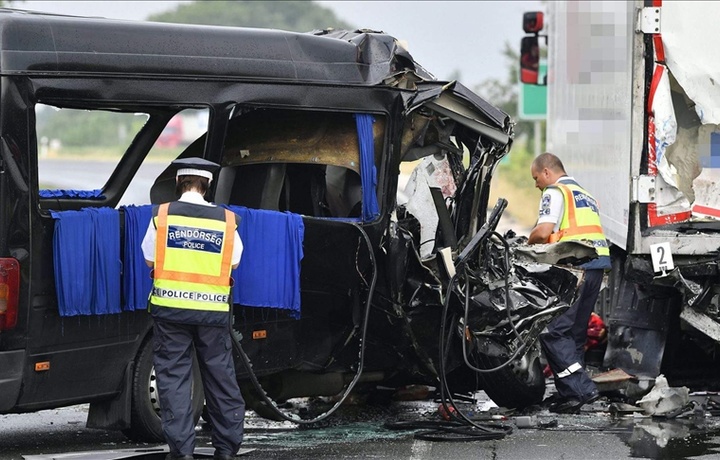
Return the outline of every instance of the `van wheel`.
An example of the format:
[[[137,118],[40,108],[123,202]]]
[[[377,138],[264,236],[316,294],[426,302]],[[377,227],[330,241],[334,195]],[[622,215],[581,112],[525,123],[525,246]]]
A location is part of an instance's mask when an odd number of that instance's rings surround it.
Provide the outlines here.
[[[276,411],[268,405],[258,392],[252,383],[246,381],[244,382],[239,382],[241,391],[247,408],[255,412],[259,416],[266,419],[276,421],[284,421],[284,419],[278,415]]]
[[[487,374],[482,374],[483,384],[483,389],[492,400],[499,406],[507,408],[524,408],[542,402],[545,391],[545,378],[542,371],[539,346],[535,343],[523,357],[515,360],[503,368],[495,372]],[[506,360],[485,355],[477,355],[483,368],[492,368],[501,364]]]
[[[164,438],[161,425],[160,410],[153,364],[153,340],[150,334],[143,344],[135,362],[132,386],[131,405],[131,415],[130,428],[123,430],[123,434],[131,440],[142,442],[163,442]],[[193,366],[192,399],[192,404],[195,424],[197,424],[202,413],[204,402],[204,396],[199,367],[194,357]]]

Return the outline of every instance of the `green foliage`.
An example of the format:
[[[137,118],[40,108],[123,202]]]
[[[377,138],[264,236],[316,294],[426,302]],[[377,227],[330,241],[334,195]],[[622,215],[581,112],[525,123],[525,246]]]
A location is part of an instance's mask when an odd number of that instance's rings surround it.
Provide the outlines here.
[[[59,111],[51,108],[47,108],[37,112],[37,128],[38,138],[59,139],[65,148],[71,148],[77,152],[81,152],[83,147],[94,149],[101,147],[115,147],[119,145],[126,148],[133,136],[144,126],[146,118],[124,113],[63,109]]]
[[[506,59],[507,71],[506,77],[504,81],[497,79],[488,79],[479,84],[474,90],[487,100],[500,108],[511,116],[516,123],[515,128],[515,139],[527,138],[528,148],[531,152],[534,151],[534,121],[529,121],[519,120],[518,117],[519,54],[517,49],[508,42],[506,42],[503,54]],[[541,147],[544,146],[545,128],[545,121],[541,122],[542,143]]]
[[[523,226],[531,228],[537,218],[537,199],[538,195],[530,174],[530,166],[534,156],[534,122],[519,120],[518,115],[519,65],[519,55],[518,50],[506,42],[503,54],[506,58],[507,72],[505,79],[489,79],[475,87],[475,91],[487,100],[497,106],[510,115],[515,122],[515,141],[509,154],[501,163],[497,169],[493,183],[493,198],[500,195],[510,201],[506,212],[511,215]],[[542,134],[541,147],[544,147],[545,122],[543,121],[540,128]]]
[[[337,18],[332,10],[310,1],[226,1],[201,0],[190,3],[178,5],[176,9],[172,11],[151,15],[148,21],[249,27],[282,29],[299,32],[308,32],[313,30],[331,28],[353,30],[354,27]]]
[[[535,187],[530,172],[530,166],[534,155],[532,151],[527,149],[524,143],[518,142],[513,145],[510,155],[501,162],[492,181],[490,202],[493,203],[500,197],[507,199],[508,203],[506,214],[514,219],[518,227],[513,229],[520,234],[526,234],[534,225],[537,219],[537,212],[539,193]]]

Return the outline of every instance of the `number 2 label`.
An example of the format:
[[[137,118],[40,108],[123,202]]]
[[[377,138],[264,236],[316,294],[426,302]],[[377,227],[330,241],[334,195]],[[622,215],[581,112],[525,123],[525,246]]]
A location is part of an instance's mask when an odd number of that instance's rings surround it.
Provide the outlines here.
[[[662,272],[669,271],[674,269],[674,263],[669,242],[663,242],[665,243],[654,244],[650,246],[650,249],[654,272]]]

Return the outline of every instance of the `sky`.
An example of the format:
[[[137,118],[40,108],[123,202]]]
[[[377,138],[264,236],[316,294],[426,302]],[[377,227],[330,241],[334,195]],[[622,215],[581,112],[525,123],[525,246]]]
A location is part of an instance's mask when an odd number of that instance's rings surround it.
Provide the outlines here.
[[[459,73],[459,80],[471,88],[489,78],[505,80],[507,73],[507,63],[502,53],[506,41],[518,50],[522,35],[522,13],[528,11],[542,10],[541,2],[529,0],[491,1],[421,1],[318,1],[321,5],[332,9],[339,18],[358,27],[383,31],[405,42],[414,59],[439,79],[448,79]],[[64,0],[46,1],[28,0],[12,4],[14,8],[63,14],[106,17],[115,19],[144,20],[151,14],[174,9],[181,1],[68,1]]]

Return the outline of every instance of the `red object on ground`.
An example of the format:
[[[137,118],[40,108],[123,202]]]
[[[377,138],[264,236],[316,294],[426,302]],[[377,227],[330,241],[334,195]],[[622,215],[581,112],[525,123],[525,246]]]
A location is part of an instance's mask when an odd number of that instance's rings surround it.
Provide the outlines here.
[[[443,419],[448,421],[452,419],[451,414],[456,416],[456,410],[451,406],[447,406],[449,411],[449,414],[446,410],[444,405],[440,404],[438,408],[438,412]]]

